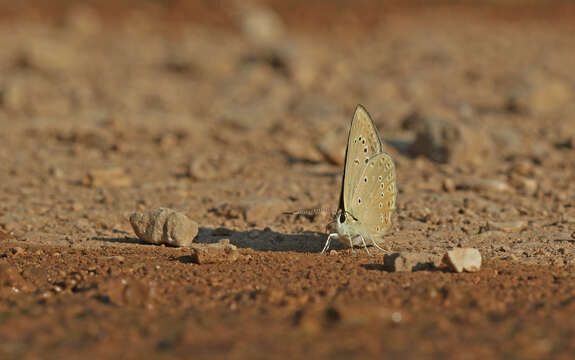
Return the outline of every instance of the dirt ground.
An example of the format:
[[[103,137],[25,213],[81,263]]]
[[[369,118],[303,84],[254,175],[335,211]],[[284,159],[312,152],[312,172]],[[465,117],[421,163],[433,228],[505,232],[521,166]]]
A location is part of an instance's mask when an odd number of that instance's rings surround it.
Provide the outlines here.
[[[36,6],[1,5],[0,19],[0,359],[20,359],[321,358],[476,359],[480,358],[569,359],[575,352],[575,150],[575,8],[567,1],[437,2],[433,7],[424,2],[273,1],[256,4],[199,1],[183,2],[102,1],[83,4],[63,1],[38,1]],[[283,212],[314,208],[337,208],[346,138],[354,108],[359,103],[365,104],[396,163],[398,180],[398,208],[384,245],[389,252],[439,258],[448,250],[458,246],[478,248],[484,258],[480,272],[455,274],[438,265],[419,271],[392,271],[384,265],[384,253],[336,246],[327,254],[320,254],[331,214],[288,215]],[[178,210],[200,225],[197,243],[212,243],[224,237],[239,248],[240,256],[236,262],[198,265],[190,260],[190,249],[143,244],[135,235],[128,220],[131,213],[160,207]]]

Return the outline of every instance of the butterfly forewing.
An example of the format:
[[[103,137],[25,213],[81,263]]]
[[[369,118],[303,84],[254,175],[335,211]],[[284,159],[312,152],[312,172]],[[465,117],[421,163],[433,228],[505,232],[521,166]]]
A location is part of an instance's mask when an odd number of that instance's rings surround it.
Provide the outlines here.
[[[358,105],[353,118],[347,144],[344,174],[340,204],[343,209],[349,211],[353,194],[363,172],[370,158],[382,152],[382,145],[373,122],[370,116],[362,105]]]
[[[391,217],[396,207],[397,190],[396,183],[396,174],[394,164],[391,157],[388,153],[379,153],[369,159],[358,180],[357,186],[351,199],[350,211],[359,221],[367,233],[368,237],[374,241],[385,234],[385,233],[391,226]]]

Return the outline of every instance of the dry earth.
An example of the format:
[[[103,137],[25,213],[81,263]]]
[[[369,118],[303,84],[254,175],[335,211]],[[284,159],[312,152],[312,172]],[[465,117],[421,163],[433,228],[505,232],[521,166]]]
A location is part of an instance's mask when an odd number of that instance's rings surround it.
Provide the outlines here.
[[[101,8],[45,2],[33,10],[4,6],[0,35],[0,357],[8,359],[69,358],[320,358],[358,358],[363,357],[468,359],[485,358],[571,358],[575,344],[575,210],[575,45],[573,35],[575,14],[568,2],[474,2],[439,6],[333,2],[273,2],[267,7],[232,6],[212,9],[203,1],[137,8],[102,1]],[[320,255],[330,214],[284,215],[284,211],[337,207],[345,142],[352,113],[358,102],[366,105],[395,161],[399,180],[398,210],[385,244],[387,250],[422,258],[437,258],[456,246],[477,247],[485,260],[480,272],[456,274],[437,267],[411,272],[389,272],[382,253],[340,249]],[[195,242],[212,244],[225,237],[240,250],[236,262],[198,265],[191,262],[190,249],[142,244],[128,222],[131,213],[166,206],[187,215],[201,226]]]

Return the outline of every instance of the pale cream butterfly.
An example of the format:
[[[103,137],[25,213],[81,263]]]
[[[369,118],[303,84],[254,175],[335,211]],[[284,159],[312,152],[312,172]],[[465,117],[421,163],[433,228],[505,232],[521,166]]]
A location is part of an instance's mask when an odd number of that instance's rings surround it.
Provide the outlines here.
[[[382,241],[383,236],[391,227],[391,221],[392,215],[396,208],[397,191],[395,166],[390,154],[383,152],[382,143],[371,117],[362,105],[358,105],[354,114],[348,138],[339,206],[334,219],[336,224],[337,232],[329,235],[323,249],[322,253],[328,249],[332,239],[337,239],[349,242],[349,246],[364,245],[366,252],[368,243],[382,250],[378,243]]]

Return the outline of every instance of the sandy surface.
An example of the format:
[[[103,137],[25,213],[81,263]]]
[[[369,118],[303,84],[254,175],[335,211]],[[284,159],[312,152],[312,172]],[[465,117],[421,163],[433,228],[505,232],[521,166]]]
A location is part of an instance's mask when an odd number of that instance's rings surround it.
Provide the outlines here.
[[[525,7],[513,2],[431,6],[379,5],[369,1],[336,5],[325,2],[273,2],[267,7],[210,7],[203,2],[115,9],[113,5],[71,7],[63,1],[32,10],[11,6],[0,11],[0,237],[0,357],[8,359],[67,358],[255,358],[286,357],[355,358],[385,355],[391,358],[569,358],[575,350],[575,232],[575,52],[572,9],[564,2],[531,2]],[[337,246],[328,254],[320,254],[331,214],[285,215],[285,211],[337,207],[347,132],[355,105],[365,104],[396,163],[398,180],[398,209],[384,247],[391,253],[436,259],[457,246],[478,248],[484,259],[480,272],[455,274],[440,265],[413,272],[390,271],[384,264],[384,254],[372,248],[372,256]],[[190,249],[142,244],[128,223],[131,213],[160,207],[177,210],[199,224],[198,244],[227,239],[240,251],[235,263],[193,264]]]

